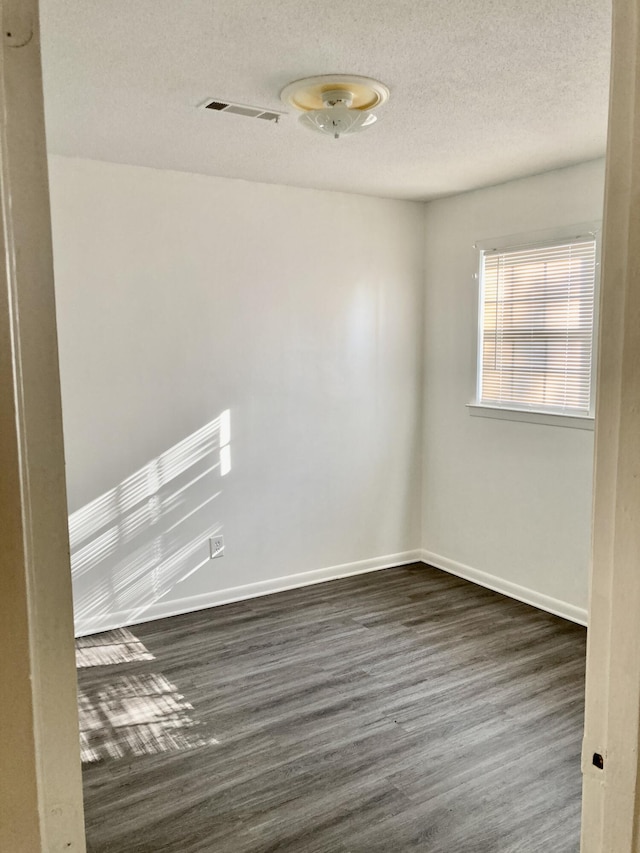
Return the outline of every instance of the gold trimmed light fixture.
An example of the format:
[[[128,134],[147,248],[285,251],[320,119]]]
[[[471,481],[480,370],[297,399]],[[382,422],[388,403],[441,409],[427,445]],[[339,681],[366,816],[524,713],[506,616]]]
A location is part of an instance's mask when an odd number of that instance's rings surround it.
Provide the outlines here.
[[[385,85],[368,77],[341,75],[325,75],[306,78],[291,83],[281,91],[281,101],[303,112],[298,121],[305,126],[324,134],[330,135],[337,139],[343,135],[360,131],[374,124],[378,118],[373,110],[383,105],[389,99],[389,90]]]

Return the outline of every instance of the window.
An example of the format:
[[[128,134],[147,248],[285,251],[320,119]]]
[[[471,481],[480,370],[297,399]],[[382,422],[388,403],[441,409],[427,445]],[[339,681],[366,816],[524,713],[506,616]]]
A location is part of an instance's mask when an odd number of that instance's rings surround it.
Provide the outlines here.
[[[593,417],[592,375],[597,254],[596,236],[592,232],[584,236],[500,249],[482,249],[480,259],[480,308],[477,406],[578,417]]]

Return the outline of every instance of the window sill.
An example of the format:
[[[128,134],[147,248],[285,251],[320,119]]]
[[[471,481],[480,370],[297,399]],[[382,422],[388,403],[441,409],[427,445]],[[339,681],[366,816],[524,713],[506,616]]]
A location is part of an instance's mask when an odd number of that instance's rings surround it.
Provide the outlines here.
[[[493,407],[488,405],[473,403],[475,404],[467,404],[470,416],[516,421],[534,423],[546,425],[585,430],[594,430],[594,418],[587,416],[579,416],[514,409]]]

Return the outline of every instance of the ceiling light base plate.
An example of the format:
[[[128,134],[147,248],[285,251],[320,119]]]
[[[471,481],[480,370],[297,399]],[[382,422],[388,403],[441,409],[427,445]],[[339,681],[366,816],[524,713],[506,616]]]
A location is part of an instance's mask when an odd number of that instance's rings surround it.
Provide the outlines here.
[[[369,111],[385,103],[389,96],[389,89],[383,84],[371,78],[355,75],[343,75],[333,74],[305,78],[292,82],[283,89],[280,96],[283,102],[304,112],[323,109],[326,102],[327,93],[331,93],[332,97],[336,97],[336,93],[341,92],[349,93],[345,97],[351,96],[350,108],[361,111]]]

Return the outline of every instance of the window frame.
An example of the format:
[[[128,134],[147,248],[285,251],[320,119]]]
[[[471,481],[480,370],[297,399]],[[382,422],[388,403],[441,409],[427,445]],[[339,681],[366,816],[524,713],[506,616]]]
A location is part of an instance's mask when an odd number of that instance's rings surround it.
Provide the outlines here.
[[[478,255],[478,267],[474,277],[477,283],[477,335],[475,393],[473,401],[467,405],[470,415],[497,419],[529,422],[573,428],[594,430],[599,311],[601,233],[602,221],[591,221],[546,230],[477,241],[474,245]],[[583,241],[593,238],[595,242],[595,265],[593,331],[590,388],[590,405],[588,413],[561,412],[529,407],[521,407],[515,404],[501,406],[481,401],[484,318],[484,300],[483,261],[485,252],[499,252],[519,249],[542,248],[574,241]]]

